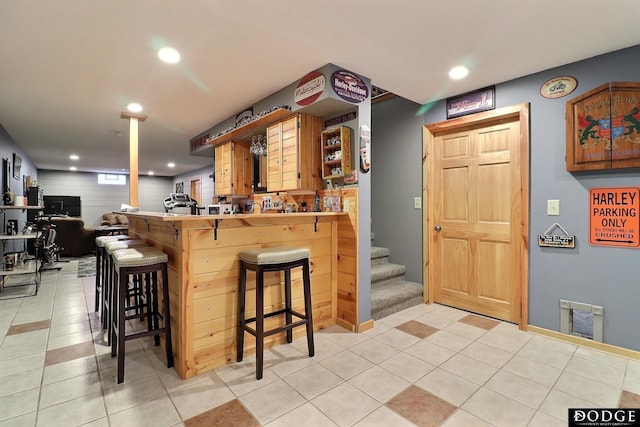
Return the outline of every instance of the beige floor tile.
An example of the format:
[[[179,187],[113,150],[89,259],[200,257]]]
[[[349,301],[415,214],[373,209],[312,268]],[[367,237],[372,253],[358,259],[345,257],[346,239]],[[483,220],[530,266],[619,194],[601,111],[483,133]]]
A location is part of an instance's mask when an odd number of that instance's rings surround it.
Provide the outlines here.
[[[626,367],[622,368],[616,368],[591,360],[580,357],[576,355],[570,360],[565,369],[566,372],[570,372],[587,377],[617,388],[622,388],[624,380]]]
[[[513,354],[478,342],[473,342],[458,353],[483,362],[497,368],[501,368],[509,360],[513,357]]]
[[[469,315],[469,312],[451,307],[443,305],[438,304],[432,312],[441,316],[449,318],[457,321],[466,317]]]
[[[542,364],[562,369],[566,366],[573,356],[575,350],[562,346],[550,346],[549,343],[555,342],[550,340],[542,341],[536,337],[535,337],[522,347],[517,353],[518,356],[527,358]]]
[[[640,361],[634,360],[629,360],[627,369],[623,385],[624,389],[635,393],[640,395]]]
[[[458,376],[480,385],[484,384],[489,378],[495,374],[498,368],[492,366],[472,358],[459,354],[457,354],[439,366],[442,368]]]
[[[105,390],[115,387],[119,387],[123,384],[125,384],[149,377],[157,377],[155,369],[152,367],[148,358],[134,358],[126,356],[125,358],[124,377],[122,384],[117,384],[117,366],[106,368],[104,369],[100,368],[100,370],[102,385]]]
[[[563,421],[563,422],[567,423],[568,419],[568,408],[590,408],[595,406],[595,404],[563,392],[556,389],[552,389],[549,394],[540,407],[539,411],[552,416]]]
[[[398,353],[399,350],[384,343],[374,338],[362,342],[350,348],[350,351],[376,364],[380,363],[385,360]]]
[[[471,340],[458,335],[452,334],[444,330],[442,330],[424,339],[427,341],[448,349],[455,352],[459,352],[474,341]]]
[[[38,427],[69,427],[70,414],[72,414],[74,425],[80,425],[106,417],[106,412],[103,398],[101,393],[95,393],[40,410],[38,416]]]
[[[47,347],[47,350],[51,350],[69,346],[88,342],[92,342],[93,337],[90,331],[76,333],[51,337],[49,339]]]
[[[318,334],[314,334],[314,346],[315,354],[313,357],[314,361],[318,362],[334,355],[344,350],[344,347],[340,346],[330,339]],[[291,345],[303,354],[308,354],[307,339],[296,339]]]
[[[575,352],[575,356],[583,358],[617,369],[626,369],[628,363],[628,359],[601,351],[589,348],[583,347],[578,347]]]
[[[516,353],[526,342],[525,340],[517,337],[504,335],[493,331],[489,331],[478,339],[477,341],[484,344],[512,353]]]
[[[330,339],[335,343],[339,345],[344,348],[348,348],[368,339],[369,338],[365,335],[352,332],[338,326],[332,326],[314,334],[314,336],[322,336],[326,338]]]
[[[319,364],[315,364],[284,377],[284,381],[288,384],[295,390],[308,400],[310,400],[327,391],[343,382],[344,380]]]
[[[36,424],[37,411],[34,411],[29,413],[8,419],[0,421],[0,427],[34,427]]]
[[[381,321],[375,321],[373,328],[367,330],[362,333],[370,337],[373,337],[394,327],[388,324]]]
[[[469,398],[479,387],[478,385],[437,367],[414,384],[418,386],[434,395],[439,397],[449,402],[455,406],[459,406]]]
[[[320,364],[343,379],[347,380],[373,366],[372,363],[350,351],[346,350],[320,362]]]
[[[456,335],[460,336],[473,341],[485,334],[488,331],[477,326],[464,323],[462,321],[458,321],[451,324],[444,328],[443,331]]]
[[[560,377],[554,387],[556,389],[593,403],[597,405],[609,408],[616,407],[619,401],[621,393],[621,389],[607,385],[597,381],[584,377],[580,375],[565,371]]]
[[[415,318],[414,313],[412,312],[407,312],[401,311],[396,313],[395,313],[381,319],[375,322],[382,323],[386,325],[391,327],[395,327],[399,325]]]
[[[216,369],[215,372],[226,384],[234,394],[238,397],[242,396],[248,393],[261,388],[281,378],[268,368],[263,370],[263,377],[260,381],[256,379],[256,373],[255,358],[252,356],[239,363],[234,363],[226,365]]]
[[[404,350],[406,353],[422,360],[432,365],[438,366],[457,353],[428,341],[423,340]]]
[[[334,427],[337,425],[313,405],[310,403],[305,403],[267,424],[266,427],[299,427],[302,425],[306,425],[316,427]]]
[[[108,417],[104,417],[84,424],[80,427],[108,427],[110,426]]]
[[[348,383],[343,383],[334,388],[313,399],[311,403],[327,416],[334,422],[340,426],[351,425],[362,419],[381,405],[377,401],[352,385]]]
[[[504,370],[534,381],[550,387],[554,384],[562,372],[560,369],[542,364],[529,359],[517,356],[514,356],[503,368]]]
[[[374,366],[349,380],[350,383],[374,398],[381,403],[385,403],[406,389],[411,383],[378,366]]]
[[[188,419],[232,400],[236,397],[221,379],[216,375],[206,375],[206,381],[201,381],[193,384],[189,387],[185,387],[173,392],[169,395],[179,413],[183,420]]]
[[[91,331],[91,325],[88,319],[83,321],[69,324],[65,325],[60,325],[50,328],[49,337],[55,337],[78,333],[86,333]]]
[[[379,366],[396,375],[412,383],[419,379],[435,368],[435,366],[408,354],[401,352],[387,359],[378,365]]]
[[[5,360],[36,354],[41,354],[45,352],[46,343],[41,343],[22,345],[9,346],[5,347],[4,346],[0,347],[0,361]]]
[[[9,347],[21,346],[36,345],[40,345],[43,351],[46,345],[49,332],[48,329],[42,329],[6,336],[2,342],[2,345],[0,349],[5,349]]]
[[[405,427],[412,427],[417,425],[385,406],[382,406],[377,409],[355,424],[354,427],[378,427],[382,426]]]
[[[453,319],[439,315],[435,311],[416,318],[415,320],[438,329],[443,329],[456,321],[457,320]]]
[[[104,399],[109,415],[116,413],[140,404],[168,394],[160,382],[160,380],[155,376],[145,378],[136,380],[131,380],[110,388],[104,390]]]
[[[71,360],[66,362],[44,367],[44,374],[42,380],[42,384],[49,384],[77,376],[86,374],[97,371],[97,364],[95,356],[90,356]]]
[[[480,418],[499,427],[513,427],[526,426],[535,414],[535,410],[520,403],[485,388],[481,388],[466,402],[462,406],[463,409]]]
[[[442,425],[442,427],[493,427],[493,425],[470,413],[461,409],[457,409]]]
[[[42,368],[44,363],[45,353],[41,352],[42,353],[32,354],[15,358],[0,361],[0,381],[3,377],[27,371],[37,368]]]
[[[566,427],[566,422],[557,418],[540,411],[536,412],[528,427]]]
[[[0,397],[0,408],[3,408],[0,412],[0,421],[16,417],[35,411],[37,408],[38,397],[40,392],[39,388],[32,388],[32,389]]]
[[[87,374],[77,376],[42,386],[39,406],[41,409],[84,396],[101,392],[100,380],[97,372],[92,372]]]
[[[112,426],[125,427],[168,427],[180,422],[180,417],[171,403],[171,400],[166,396],[158,398],[111,415],[109,418]]]
[[[37,368],[7,376],[0,377],[0,397],[9,395],[35,388],[39,388],[41,384],[42,372],[42,368]]]
[[[420,338],[414,336],[394,328],[389,330],[382,333],[375,337],[375,339],[384,343],[398,350],[403,350],[411,346],[420,341]]]
[[[302,396],[286,383],[282,380],[277,380],[259,389],[246,394],[239,398],[240,401],[247,409],[262,425],[272,421],[297,407],[302,405],[307,402]]]
[[[533,408],[537,409],[548,395],[551,388],[506,371],[499,371],[486,383],[485,387],[489,389]]]

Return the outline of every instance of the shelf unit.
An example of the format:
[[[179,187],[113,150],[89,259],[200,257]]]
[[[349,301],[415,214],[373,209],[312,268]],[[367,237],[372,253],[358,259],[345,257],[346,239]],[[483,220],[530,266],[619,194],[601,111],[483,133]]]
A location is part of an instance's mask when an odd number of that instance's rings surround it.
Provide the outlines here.
[[[20,264],[16,263],[11,269],[7,269],[5,261],[6,245],[8,241],[22,241],[26,242],[31,240],[35,241],[38,237],[38,232],[33,233],[8,235],[0,235],[1,250],[0,289],[0,299],[16,298],[37,295],[41,278],[38,263],[37,244],[35,258],[23,260]],[[2,216],[2,225],[6,227],[5,215],[7,210],[38,210],[42,210],[43,206],[0,206],[0,213]],[[26,287],[24,286],[35,287],[33,293],[29,293],[28,289],[21,293],[10,293],[7,295],[4,291],[13,288]],[[25,276],[25,280],[21,280],[16,276]],[[27,275],[33,277],[26,277]]]
[[[267,126],[275,122],[283,119],[294,114],[290,109],[281,108],[266,114],[248,123],[233,129],[218,136],[206,141],[207,145],[217,146],[226,142],[237,140],[250,141],[253,135],[262,134],[266,133]]]
[[[322,179],[329,179],[340,178],[351,175],[351,128],[343,126],[324,130],[321,135],[322,147]]]

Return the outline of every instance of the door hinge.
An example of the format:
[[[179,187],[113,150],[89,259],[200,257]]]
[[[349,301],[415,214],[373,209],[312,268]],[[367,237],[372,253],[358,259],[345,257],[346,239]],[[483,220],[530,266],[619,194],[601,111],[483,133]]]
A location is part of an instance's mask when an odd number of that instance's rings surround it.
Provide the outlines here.
[[[297,175],[298,179],[301,179],[301,174],[299,171]]]

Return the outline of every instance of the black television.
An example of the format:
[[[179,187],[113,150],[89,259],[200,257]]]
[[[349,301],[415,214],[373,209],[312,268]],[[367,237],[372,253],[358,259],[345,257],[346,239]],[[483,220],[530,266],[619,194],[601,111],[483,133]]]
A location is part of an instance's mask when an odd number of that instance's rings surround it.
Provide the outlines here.
[[[43,195],[43,213],[46,215],[64,215],[74,217],[81,217],[81,201],[80,196],[61,196]]]

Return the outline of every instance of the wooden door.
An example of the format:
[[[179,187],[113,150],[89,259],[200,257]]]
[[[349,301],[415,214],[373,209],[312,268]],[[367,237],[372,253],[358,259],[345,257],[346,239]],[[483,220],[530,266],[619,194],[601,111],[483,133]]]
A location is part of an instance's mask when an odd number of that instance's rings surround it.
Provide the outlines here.
[[[432,133],[427,139],[428,178],[427,182],[428,202],[428,218],[425,229],[428,241],[428,273],[429,295],[433,301],[523,325],[526,321],[528,192],[528,127],[523,121],[522,112],[515,108],[515,114],[502,115],[499,110],[481,115],[475,123],[473,117],[458,119],[453,123],[431,125],[429,129]]]

